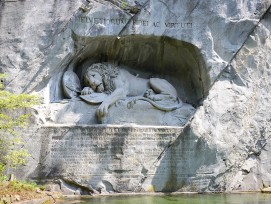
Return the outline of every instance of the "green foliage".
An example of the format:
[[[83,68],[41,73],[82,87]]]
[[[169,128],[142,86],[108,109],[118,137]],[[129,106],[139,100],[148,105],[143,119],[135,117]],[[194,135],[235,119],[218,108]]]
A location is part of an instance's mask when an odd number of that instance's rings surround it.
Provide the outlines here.
[[[6,161],[10,161],[9,163],[10,167],[15,168],[18,166],[25,164],[25,158],[31,155],[26,151],[28,150],[22,149],[18,150],[13,150],[8,153],[10,154],[8,154],[4,157]]]
[[[5,169],[5,164],[4,166],[1,162],[0,165],[0,172],[3,172]]]
[[[121,0],[120,3],[121,1],[121,6],[120,7],[125,10],[126,9],[130,8],[129,7],[129,4],[125,1]]]
[[[8,180],[7,176],[6,175],[0,174],[0,183],[1,183]]]
[[[1,163],[0,164],[0,183],[7,180],[7,178],[4,174],[3,176],[3,173],[5,169],[5,165]]]
[[[20,136],[15,129],[18,128],[26,127],[28,119],[30,115],[25,112],[25,108],[30,107],[38,103],[38,98],[34,96],[27,94],[14,94],[4,90],[4,86],[2,80],[6,77],[4,74],[0,74],[0,81],[1,79],[0,86],[0,176],[3,176],[3,173],[6,167],[16,168],[16,167],[25,163],[25,157],[29,156],[26,150],[17,148],[19,144],[23,145]]]
[[[43,188],[43,187],[39,185],[34,182],[20,181],[11,181],[9,185],[10,185],[11,188],[15,191],[21,191],[30,190],[34,190],[38,188],[40,189]]]

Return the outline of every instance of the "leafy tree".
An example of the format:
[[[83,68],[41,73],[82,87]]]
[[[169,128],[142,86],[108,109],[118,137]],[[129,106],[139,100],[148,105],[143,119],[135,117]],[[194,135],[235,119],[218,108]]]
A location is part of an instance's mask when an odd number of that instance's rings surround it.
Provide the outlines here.
[[[18,132],[16,132],[16,128],[26,127],[28,119],[30,115],[23,112],[24,108],[30,107],[38,103],[38,97],[27,94],[14,94],[4,90],[3,80],[6,76],[4,74],[0,74],[0,175],[3,179],[3,174],[4,170],[8,167],[14,168],[25,163],[25,157],[30,156],[25,149],[15,148],[20,144],[22,144],[22,141]]]

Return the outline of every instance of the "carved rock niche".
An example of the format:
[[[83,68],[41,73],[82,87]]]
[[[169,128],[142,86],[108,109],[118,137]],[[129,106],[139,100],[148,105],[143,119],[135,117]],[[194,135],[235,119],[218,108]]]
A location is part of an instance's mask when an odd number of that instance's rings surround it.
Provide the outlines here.
[[[57,86],[62,86],[63,90],[50,93],[51,98],[59,100],[64,100],[69,99],[57,112],[54,116],[54,123],[92,124],[102,123],[109,124],[132,124],[147,125],[184,126],[189,119],[194,113],[196,108],[207,95],[210,83],[205,63],[199,49],[192,44],[167,37],[144,36],[140,35],[124,36],[119,37],[113,36],[87,37],[81,37],[73,34],[75,49],[75,54],[63,74],[60,84],[55,83],[51,90],[57,90]],[[103,95],[103,99],[99,96],[100,101],[96,103],[89,103],[81,95],[80,90],[91,90],[83,88],[90,86],[85,82],[84,78],[89,67],[96,65],[105,66],[120,70],[131,75],[133,80],[126,76],[121,76],[127,81],[120,86],[125,93],[121,96],[113,99],[105,112],[101,106],[106,99],[107,95]],[[176,103],[178,107],[169,110],[160,108],[146,100],[142,100],[143,95],[130,96],[126,90],[130,88],[139,87],[147,80],[147,84],[151,84],[151,91],[155,90],[155,96],[151,99],[158,103],[161,103],[161,93],[168,97],[168,92],[160,89],[156,90],[156,86],[165,87],[173,86],[177,96]],[[76,98],[70,95],[71,78],[77,83],[72,85],[76,90]],[[173,107],[167,101],[163,101],[162,107],[168,106]],[[99,111],[103,112],[99,116]],[[118,77],[123,74],[117,74]]]

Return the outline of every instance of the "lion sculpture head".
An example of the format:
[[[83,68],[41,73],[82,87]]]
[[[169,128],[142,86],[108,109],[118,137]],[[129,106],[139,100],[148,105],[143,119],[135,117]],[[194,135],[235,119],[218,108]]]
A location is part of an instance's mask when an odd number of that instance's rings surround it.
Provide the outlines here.
[[[108,94],[112,93],[115,89],[115,85],[113,79],[117,77],[119,73],[119,68],[110,64],[96,63],[88,67],[85,73],[83,78],[85,86],[88,86],[93,88],[97,92],[104,92]]]

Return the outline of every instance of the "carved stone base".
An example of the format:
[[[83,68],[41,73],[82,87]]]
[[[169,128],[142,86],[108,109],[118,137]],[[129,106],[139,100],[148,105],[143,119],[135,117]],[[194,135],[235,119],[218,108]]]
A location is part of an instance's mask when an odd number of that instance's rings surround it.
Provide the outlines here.
[[[83,192],[87,189],[91,192],[122,192],[155,191],[174,191],[182,189],[192,191],[200,191],[208,186],[213,169],[206,169],[205,164],[210,164],[215,161],[215,151],[209,149],[207,145],[202,141],[184,132],[183,128],[179,127],[135,126],[126,126],[96,125],[94,126],[76,126],[72,127],[64,126],[58,126],[44,127],[39,130],[39,134],[42,135],[39,162],[38,166],[30,173],[30,177],[34,178],[53,179],[60,179],[57,181],[66,186],[71,186],[71,190]]]
[[[116,104],[112,105],[109,109],[108,114],[104,119],[102,123],[107,124],[120,124],[131,125],[135,124],[140,125],[152,125],[175,126],[184,126],[194,113],[195,112],[195,108],[189,104],[183,103],[182,107],[176,110],[172,111],[162,111],[155,108],[149,103],[145,101],[137,101],[132,107],[128,105],[128,100],[121,100]],[[96,112],[98,105],[89,105],[82,101],[71,101],[68,103],[59,103],[49,104],[47,108],[45,108],[44,113],[47,116],[48,122],[51,122],[55,124],[85,125],[101,123],[101,122],[102,121],[97,121]]]

